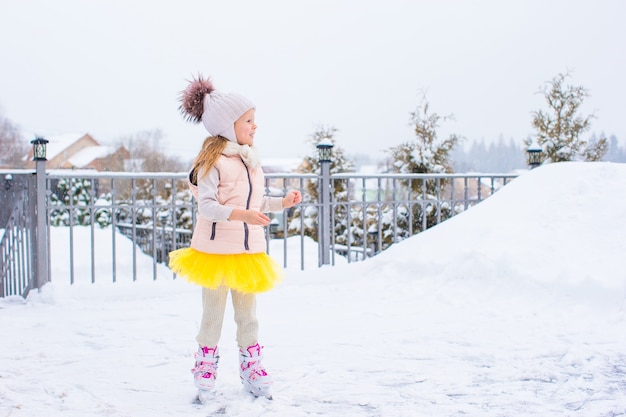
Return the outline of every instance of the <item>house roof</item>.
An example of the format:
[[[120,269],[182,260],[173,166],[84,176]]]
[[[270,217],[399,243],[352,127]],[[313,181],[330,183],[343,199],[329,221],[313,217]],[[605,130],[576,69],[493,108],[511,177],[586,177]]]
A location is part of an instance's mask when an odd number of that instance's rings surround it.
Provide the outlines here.
[[[74,143],[86,135],[85,133],[71,133],[69,134],[65,134],[48,136],[44,137],[48,140],[47,149],[47,159],[50,160],[60,154],[66,149]]]
[[[68,159],[68,161],[72,166],[79,167],[83,167],[87,165],[93,161],[100,158],[104,158],[115,153],[116,149],[110,146],[91,146],[81,150]]]

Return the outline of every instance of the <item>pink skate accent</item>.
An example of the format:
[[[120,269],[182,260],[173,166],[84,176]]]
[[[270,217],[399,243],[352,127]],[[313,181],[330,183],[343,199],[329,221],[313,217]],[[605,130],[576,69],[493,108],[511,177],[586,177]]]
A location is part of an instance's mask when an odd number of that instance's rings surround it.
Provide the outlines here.
[[[250,357],[256,357],[260,356],[262,347],[261,347],[258,343],[254,345],[247,348],[247,350],[249,354]]]
[[[203,356],[215,356],[216,350],[217,352],[217,347],[213,347],[213,348],[206,346],[204,346],[200,348],[202,352]]]

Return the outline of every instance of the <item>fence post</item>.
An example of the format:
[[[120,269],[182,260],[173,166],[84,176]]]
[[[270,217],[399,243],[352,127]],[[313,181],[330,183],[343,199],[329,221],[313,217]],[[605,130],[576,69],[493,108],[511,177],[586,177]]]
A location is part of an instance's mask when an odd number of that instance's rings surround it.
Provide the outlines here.
[[[319,155],[319,159],[321,175],[320,178],[321,183],[319,196],[320,212],[318,216],[319,228],[321,232],[319,237],[321,253],[320,260],[320,265],[330,265],[331,226],[330,222],[331,216],[330,200],[331,196],[330,189],[330,169],[331,157],[333,145],[328,137],[318,143],[317,147]]]
[[[34,249],[35,271],[34,282],[32,287],[39,289],[48,281],[49,276],[48,265],[49,265],[47,225],[46,196],[46,145],[48,141],[42,138],[37,138],[30,142],[33,144],[33,160],[36,164],[36,227],[34,235],[35,242]]]

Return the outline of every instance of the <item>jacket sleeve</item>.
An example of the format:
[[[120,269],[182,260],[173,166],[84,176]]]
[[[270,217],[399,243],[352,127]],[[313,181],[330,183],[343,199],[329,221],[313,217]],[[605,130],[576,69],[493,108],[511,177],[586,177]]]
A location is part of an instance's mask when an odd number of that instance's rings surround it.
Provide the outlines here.
[[[220,222],[227,222],[234,208],[222,205],[218,201],[219,172],[216,167],[212,167],[208,174],[203,177],[200,175],[198,176],[203,178],[198,180],[198,209],[199,215],[211,221]]]
[[[265,196],[262,202],[260,211],[263,213],[270,212],[279,212],[283,210],[282,197],[273,197]]]

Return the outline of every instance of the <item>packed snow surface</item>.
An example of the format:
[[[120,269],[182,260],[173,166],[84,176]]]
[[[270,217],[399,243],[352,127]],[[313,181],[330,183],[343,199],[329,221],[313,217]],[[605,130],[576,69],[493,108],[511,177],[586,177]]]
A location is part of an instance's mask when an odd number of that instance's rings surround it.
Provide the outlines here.
[[[110,261],[99,259],[96,284],[91,284],[88,234],[75,229],[77,271],[74,285],[69,285],[67,229],[53,229],[52,283],[24,299],[13,296],[0,300],[0,416],[121,416],[342,416],[626,416],[626,262],[626,164],[572,162],[547,165],[525,173],[479,205],[364,262],[299,269],[299,262],[288,263],[286,280],[274,290],[257,298],[266,369],[274,376],[273,401],[253,398],[242,390],[238,377],[234,321],[228,307],[220,346],[221,356],[215,398],[202,407],[191,403],[195,393],[190,372],[201,311],[200,290],[160,266],[156,282],[141,276],[152,276],[151,260],[141,255],[138,265],[140,279],[133,283],[127,267],[133,249],[120,248],[117,282],[112,284]],[[110,228],[96,232],[96,246],[109,244]],[[272,241],[271,254],[281,261],[283,241]],[[317,260],[317,247],[307,244],[307,256]]]

